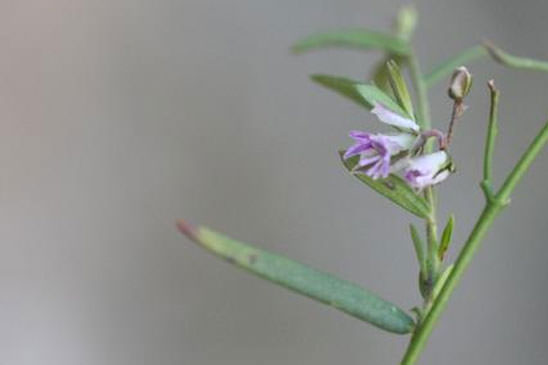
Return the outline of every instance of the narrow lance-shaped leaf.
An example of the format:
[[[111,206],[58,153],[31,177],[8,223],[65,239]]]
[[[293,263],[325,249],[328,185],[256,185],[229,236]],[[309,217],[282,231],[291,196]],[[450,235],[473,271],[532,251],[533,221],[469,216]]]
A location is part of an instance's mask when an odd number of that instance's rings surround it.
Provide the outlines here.
[[[425,245],[423,241],[420,236],[419,232],[414,224],[410,224],[410,232],[419,265],[421,274],[426,274],[426,260],[424,252]]]
[[[390,200],[408,211],[422,218],[428,218],[431,213],[430,207],[426,200],[415,192],[405,181],[396,175],[392,174],[385,179],[381,179],[375,180],[363,173],[358,172],[354,172],[354,168],[358,162],[360,156],[355,156],[348,159],[343,159],[344,151],[339,152],[342,161],[346,169],[359,179],[359,180]]]
[[[428,306],[424,309],[426,310],[422,313],[423,317],[423,318],[427,315],[431,308],[432,304],[435,299],[439,294],[443,288],[446,282],[454,267],[454,264],[451,264],[443,271],[436,282],[436,283],[432,291],[432,300],[429,301]]]
[[[409,53],[409,45],[405,40],[391,35],[365,29],[357,28],[345,29],[314,34],[299,41],[293,45],[292,49],[296,54],[315,49],[330,47],[340,47],[353,48],[363,50],[379,49],[389,51],[396,54],[405,55]]]
[[[313,81],[329,89],[338,93],[343,96],[368,109],[369,110],[373,108],[373,105],[362,96],[358,91],[357,86],[361,84],[360,82],[346,78],[342,77],[327,75],[319,74],[315,74],[310,76]]]
[[[414,117],[408,113],[395,101],[388,95],[374,85],[366,84],[357,84],[356,88],[359,93],[369,104],[373,106],[378,103],[379,103],[398,114],[410,119],[414,121]]]
[[[401,67],[407,62],[405,57],[389,53],[374,66],[371,75],[371,79],[373,84],[387,94],[393,97],[393,94],[390,83],[389,78],[389,72],[387,66],[387,62],[391,60],[395,62]]]
[[[478,45],[478,46],[471,47],[448,59],[437,66],[429,73],[425,77],[425,83],[429,88],[438,82],[449,77],[457,67],[464,65],[474,60],[486,57],[488,54],[484,47]]]
[[[493,43],[485,41],[484,45],[488,52],[491,57],[497,62],[505,66],[515,68],[521,69],[525,69],[548,72],[548,61],[542,61],[528,58],[518,57],[510,54],[497,47]]]
[[[365,289],[327,273],[322,272],[289,259],[237,241],[203,227],[194,227],[183,221],[178,221],[179,230],[207,250],[233,264],[261,277],[298,293],[332,306],[346,313],[387,331],[402,334],[411,332],[414,326],[414,320],[401,309]]]
[[[405,81],[398,65],[395,61],[391,60],[387,62],[387,68],[389,72],[389,79],[392,90],[395,97],[398,102],[400,107],[406,111],[408,115],[413,116],[414,114],[413,110],[412,101]]]
[[[447,250],[451,242],[455,219],[453,214],[451,214],[445,227],[443,231],[440,243],[438,250],[438,256],[442,261],[444,257]]]
[[[410,119],[414,118],[403,110],[392,98],[377,87],[373,85],[361,83],[361,82],[343,77],[321,74],[315,74],[310,76],[312,80],[325,87],[340,94],[341,95],[370,110],[378,103],[399,114]]]

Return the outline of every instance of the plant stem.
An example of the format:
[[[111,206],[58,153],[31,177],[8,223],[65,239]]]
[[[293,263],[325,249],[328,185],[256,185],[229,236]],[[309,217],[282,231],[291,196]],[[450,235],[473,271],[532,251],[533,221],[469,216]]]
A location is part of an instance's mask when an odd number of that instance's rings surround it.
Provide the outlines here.
[[[409,67],[412,81],[415,91],[417,99],[418,108],[417,113],[418,124],[423,130],[427,130],[431,129],[431,128],[428,97],[426,84],[422,76],[420,68],[418,62],[417,58],[413,52],[409,56]]]
[[[548,140],[548,121],[537,135],[508,176],[497,194],[491,199],[487,201],[486,205],[456,261],[453,269],[439,294],[434,300],[430,310],[422,322],[416,329],[413,335],[408,348],[401,363],[403,365],[411,365],[415,363],[423,349],[438,319],[445,308],[452,293],[458,284],[462,276],[480,245],[486,233],[496,217],[509,202],[510,195],[536,157],[540,152]]]
[[[418,106],[417,115],[417,121],[422,130],[430,130],[431,128],[429,105],[427,90],[427,86],[422,75],[418,61],[414,51],[409,56],[409,65],[411,77],[415,92]],[[425,188],[425,197],[431,208],[431,213],[430,217],[426,222],[427,244],[427,267],[428,277],[432,283],[432,287],[435,283],[435,278],[437,274],[439,263],[437,259],[437,233],[436,210],[436,204],[435,193],[432,187]],[[425,153],[431,152],[432,147],[431,143],[427,142],[425,146]]]
[[[490,187],[492,176],[492,164],[495,141],[498,132],[497,119],[498,102],[499,96],[499,91],[495,88],[493,80],[489,80],[488,84],[490,91],[491,102],[490,107],[489,122],[487,135],[486,140],[484,159],[483,178],[483,183],[486,187]]]
[[[464,106],[462,102],[462,100],[456,100],[453,105],[449,126],[446,138],[446,146],[447,148],[450,144],[452,139],[454,128],[455,125],[457,121],[462,115],[464,110]]]

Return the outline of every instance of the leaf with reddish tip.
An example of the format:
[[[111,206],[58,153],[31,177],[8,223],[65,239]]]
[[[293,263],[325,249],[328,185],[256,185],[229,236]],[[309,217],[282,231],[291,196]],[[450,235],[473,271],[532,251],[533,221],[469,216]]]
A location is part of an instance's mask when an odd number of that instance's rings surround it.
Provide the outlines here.
[[[282,256],[274,254],[235,240],[203,227],[194,227],[183,221],[179,221],[177,225],[180,231],[205,249],[235,265],[274,283],[333,307],[384,330],[395,333],[404,334],[411,332],[414,326],[414,320],[401,309],[377,296],[371,292],[352,283],[315,269]]]

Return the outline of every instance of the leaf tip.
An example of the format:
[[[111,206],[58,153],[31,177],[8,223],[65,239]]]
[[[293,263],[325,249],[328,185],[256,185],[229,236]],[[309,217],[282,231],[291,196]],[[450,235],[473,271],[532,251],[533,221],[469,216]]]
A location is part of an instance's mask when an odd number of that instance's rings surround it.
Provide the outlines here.
[[[290,52],[297,55],[303,54],[306,50],[306,46],[305,48],[301,43],[302,42],[297,42],[290,47]]]
[[[505,56],[504,52],[491,41],[487,39],[484,39],[482,43],[484,47],[492,58],[497,62],[502,63],[504,63],[504,56]]]
[[[324,78],[324,75],[316,73],[314,74],[310,74],[309,77],[312,81],[319,82]]]
[[[182,219],[180,219],[176,221],[176,225],[179,232],[183,234],[193,241],[197,241],[198,235],[198,229],[189,223]]]

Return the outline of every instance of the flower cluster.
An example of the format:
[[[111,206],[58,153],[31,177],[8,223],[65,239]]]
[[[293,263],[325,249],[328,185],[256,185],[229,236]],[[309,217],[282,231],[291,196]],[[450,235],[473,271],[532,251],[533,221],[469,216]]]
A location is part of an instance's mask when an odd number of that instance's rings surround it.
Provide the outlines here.
[[[371,111],[382,122],[396,128],[400,132],[395,134],[376,134],[359,131],[351,131],[349,135],[356,143],[349,147],[343,156],[344,160],[356,155],[360,157],[354,170],[365,174],[373,179],[386,178],[392,173],[401,173],[409,185],[419,190],[438,183],[446,179],[450,173],[450,159],[447,153],[443,150],[423,155],[418,154],[424,144],[426,138],[432,135],[427,132],[421,135],[420,127],[412,120],[402,116],[377,103]]]

